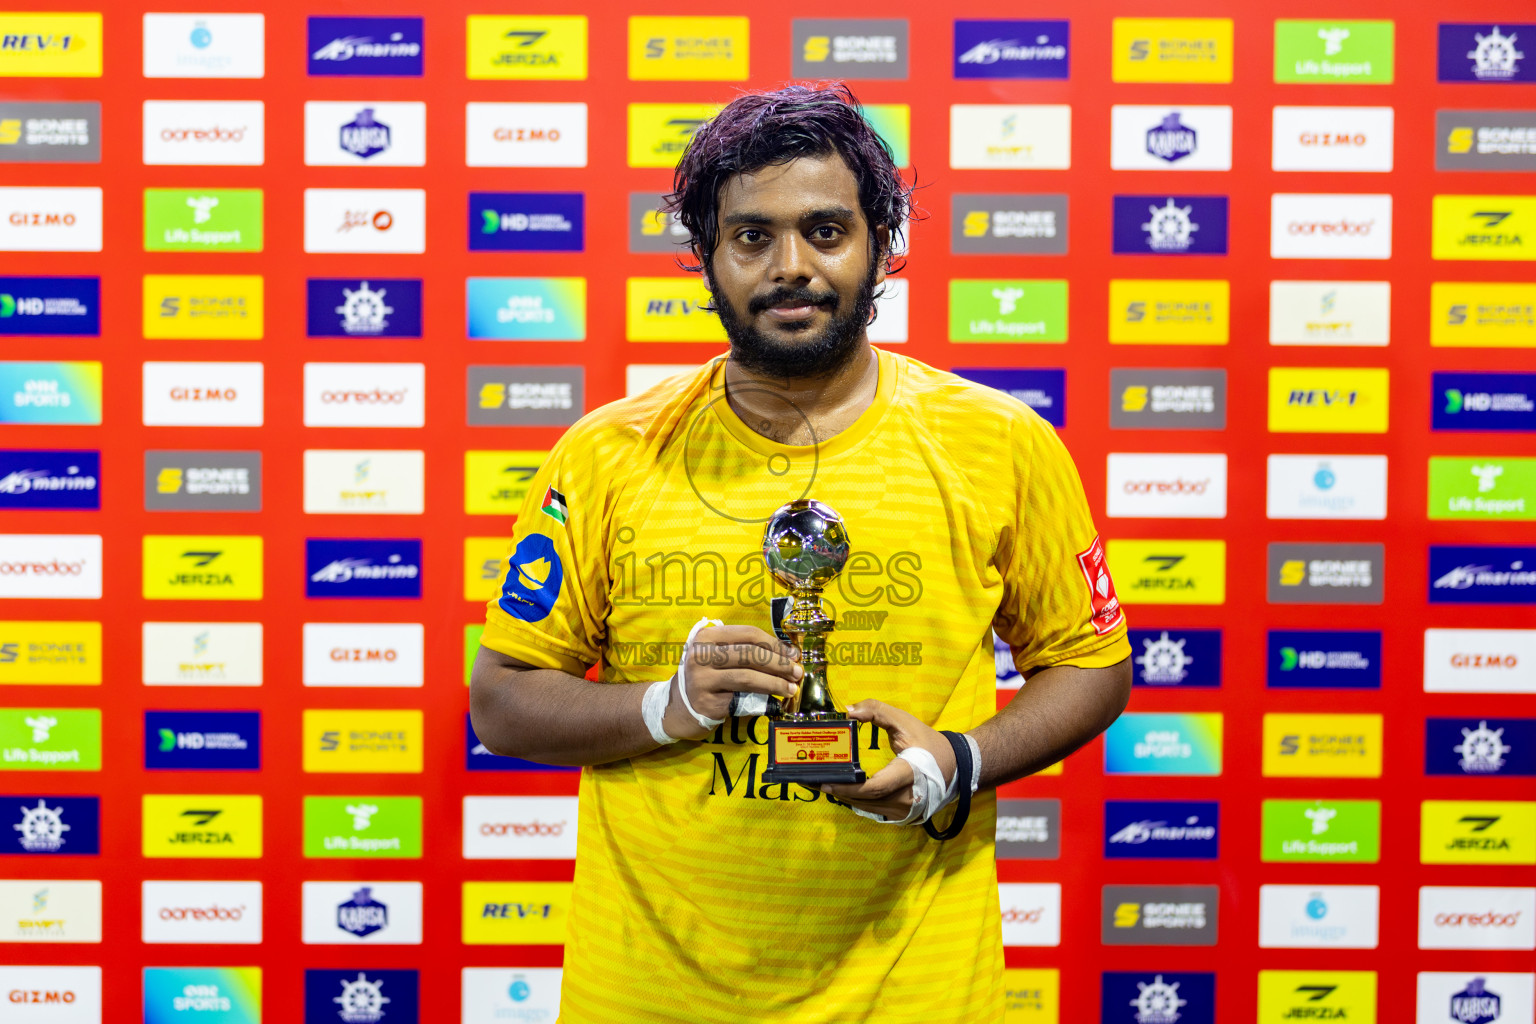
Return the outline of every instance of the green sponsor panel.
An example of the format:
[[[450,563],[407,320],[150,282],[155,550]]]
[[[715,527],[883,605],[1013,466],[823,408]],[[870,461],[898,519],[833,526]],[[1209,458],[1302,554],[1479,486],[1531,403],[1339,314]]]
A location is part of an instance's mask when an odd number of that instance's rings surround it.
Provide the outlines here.
[[[1390,21],[1321,21],[1277,20],[1275,24],[1274,72],[1276,83],[1318,83],[1391,84],[1394,72],[1394,23]]]
[[[1479,458],[1435,457],[1429,458],[1429,497],[1428,518],[1458,520],[1536,520],[1536,459],[1488,456]]]
[[[99,771],[101,767],[101,713],[98,709],[22,708],[0,708],[0,770],[50,770]]]
[[[464,626],[464,670],[465,686],[470,685],[473,666],[478,654],[481,636],[484,630],[484,623]]]
[[[418,797],[361,796],[356,797],[307,796],[304,800],[304,856],[308,858],[380,858],[407,859],[422,857],[422,800]]]
[[[1378,862],[1380,858],[1380,802],[1371,800],[1264,800],[1262,808],[1262,833],[1261,860],[1265,862]]]
[[[910,106],[903,104],[868,104],[863,107],[864,118],[891,149],[896,166],[904,168],[910,166]]]
[[[206,190],[146,189],[144,193],[144,250],[149,251],[261,251],[263,247],[263,192],[259,189],[210,189]]]
[[[949,340],[958,342],[1061,343],[1067,341],[1068,285],[1065,280],[959,280],[950,280],[949,303]]]

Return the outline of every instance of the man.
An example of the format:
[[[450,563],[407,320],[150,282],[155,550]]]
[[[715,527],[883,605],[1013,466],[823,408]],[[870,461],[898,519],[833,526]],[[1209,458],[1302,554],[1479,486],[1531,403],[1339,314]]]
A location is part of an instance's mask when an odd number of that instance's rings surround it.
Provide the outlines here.
[[[730,356],[589,414],[564,436],[541,469],[519,516],[503,596],[492,602],[470,693],[475,731],[492,752],[582,767],[575,892],[568,929],[561,1020],[585,1022],[974,1022],[1000,1020],[1002,956],[994,855],[995,786],[1049,766],[1102,731],[1125,707],[1131,680],[1124,623],[1073,465],[1051,428],[1016,399],[868,345],[866,327],[910,211],[910,188],[846,91],[796,88],[738,98],[698,132],[677,170],[671,205],[692,235],[692,252],[730,339]],[[828,644],[832,688],[859,721],[866,783],[815,788],[761,783],[765,719],[730,715],[738,694],[790,695],[802,673],[794,651],[770,633],[773,584],[760,554],[765,519],[781,504],[814,497],[843,516],[854,551],[825,601],[841,625]],[[933,841],[918,824],[962,791],[977,790],[969,822],[952,842]],[[995,712],[994,628],[1030,681],[1002,712]],[[963,731],[978,763],[971,779],[957,778],[956,751],[937,729]]]

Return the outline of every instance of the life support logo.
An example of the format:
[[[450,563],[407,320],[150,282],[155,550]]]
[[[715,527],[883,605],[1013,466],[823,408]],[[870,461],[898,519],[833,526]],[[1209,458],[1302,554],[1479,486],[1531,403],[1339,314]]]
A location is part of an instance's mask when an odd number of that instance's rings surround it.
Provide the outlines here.
[[[559,595],[563,579],[563,566],[552,540],[542,534],[529,534],[519,542],[511,558],[508,572],[502,587],[502,595],[498,602],[503,611],[521,620],[531,622],[541,621],[550,614]]]

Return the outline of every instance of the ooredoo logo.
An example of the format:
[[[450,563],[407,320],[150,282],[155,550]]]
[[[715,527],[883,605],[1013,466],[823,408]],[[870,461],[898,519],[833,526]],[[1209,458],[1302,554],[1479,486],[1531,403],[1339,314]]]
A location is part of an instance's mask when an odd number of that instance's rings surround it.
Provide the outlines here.
[[[1424,886],[1419,889],[1419,949],[1481,949],[1536,950],[1536,888]]]
[[[1059,946],[1061,921],[1061,885],[1054,883],[1002,883],[998,886],[1003,942],[1005,946]]]
[[[261,882],[181,881],[145,881],[143,885],[142,939],[146,943],[255,944],[262,941],[263,891]]]
[[[1295,194],[1275,193],[1271,200],[1271,257],[1278,259],[1387,259],[1391,257],[1392,215],[1392,196],[1384,194]]]
[[[306,363],[304,369],[305,426],[421,427],[424,423],[424,363]]]
[[[258,166],[264,164],[264,103],[260,101],[150,101],[143,105],[143,163],[147,165]]]
[[[157,915],[162,921],[239,921],[243,919],[246,909],[244,905],[225,907],[215,904],[205,907],[162,907]]]
[[[1113,517],[1224,518],[1226,514],[1227,458],[1226,454],[1142,454],[1110,453],[1107,458],[1107,515]]]
[[[480,825],[479,832],[482,836],[548,837],[555,837],[563,835],[567,825],[565,821],[550,823],[532,821],[524,823],[487,822]]]
[[[69,598],[100,599],[102,591],[102,541],[100,535],[42,535],[10,534],[0,536],[0,598]]]
[[[572,797],[466,797],[464,801],[464,833],[463,854],[466,859],[572,859],[576,855],[577,801]]]

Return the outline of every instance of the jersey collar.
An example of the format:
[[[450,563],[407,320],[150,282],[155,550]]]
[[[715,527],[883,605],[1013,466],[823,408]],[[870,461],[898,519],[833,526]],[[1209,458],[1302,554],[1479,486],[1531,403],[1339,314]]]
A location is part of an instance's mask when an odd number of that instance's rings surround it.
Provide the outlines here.
[[[873,403],[846,429],[820,444],[800,446],[784,445],[758,433],[742,421],[724,397],[725,359],[720,359],[711,374],[710,392],[721,396],[711,404],[718,421],[737,440],[746,447],[764,455],[804,456],[814,447],[818,459],[829,458],[854,448],[867,438],[881,422],[893,401],[896,389],[899,364],[889,352],[876,348],[878,363],[877,391]]]

